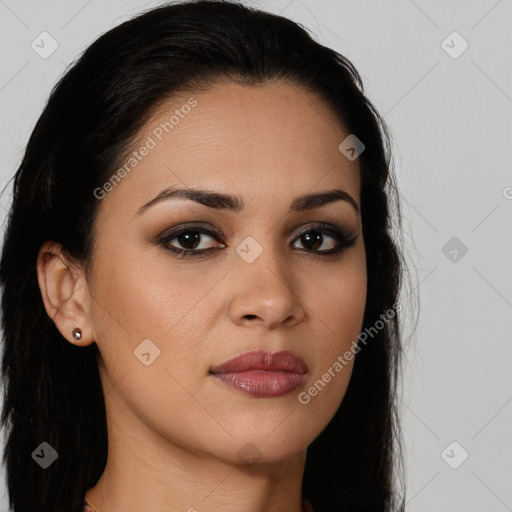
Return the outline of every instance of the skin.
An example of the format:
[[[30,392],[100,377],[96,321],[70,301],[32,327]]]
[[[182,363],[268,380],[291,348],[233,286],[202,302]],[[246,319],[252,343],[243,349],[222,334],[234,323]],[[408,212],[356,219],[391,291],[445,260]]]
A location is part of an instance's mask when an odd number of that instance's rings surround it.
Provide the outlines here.
[[[298,86],[282,82],[270,82],[258,87],[223,83],[204,91],[173,98],[160,105],[142,131],[134,149],[191,96],[198,104],[100,202],[96,224],[96,241],[89,271],[68,259],[57,243],[44,243],[38,258],[38,277],[46,310],[65,338],[76,345],[97,344],[101,355],[99,363],[107,411],[109,454],[105,472],[85,497],[102,512],[150,511],[301,512],[301,488],[307,447],[327,425],[343,399],[352,371],[353,359],[306,405],[297,400],[299,393],[309,389],[356,340],[362,326],[367,284],[365,253],[360,214],[347,201],[339,200],[308,211],[290,214],[289,206],[297,196],[337,189],[345,190],[360,207],[359,162],[348,160],[337,147],[349,135],[322,99]],[[209,369],[246,350],[258,348],[270,351],[285,349],[304,359],[308,367],[307,380],[299,389],[277,398],[255,398],[226,386],[209,375]],[[187,223],[215,226],[223,235],[222,241],[201,234],[199,249],[220,248],[203,257],[179,259],[155,240],[163,232]],[[246,204],[242,211],[215,210],[185,198],[161,201],[137,215],[138,209],[171,185],[202,188],[240,196]],[[336,246],[337,240],[326,234],[314,251],[297,235],[302,228],[328,222],[357,235],[355,244],[337,255],[320,254]],[[235,250],[250,235],[264,250],[254,262],[248,264]],[[159,348],[161,355],[146,367],[133,352],[147,338]],[[78,325],[84,332],[81,341],[72,340],[72,329]],[[175,239],[168,246],[191,248]],[[241,458],[247,452],[253,460]]]

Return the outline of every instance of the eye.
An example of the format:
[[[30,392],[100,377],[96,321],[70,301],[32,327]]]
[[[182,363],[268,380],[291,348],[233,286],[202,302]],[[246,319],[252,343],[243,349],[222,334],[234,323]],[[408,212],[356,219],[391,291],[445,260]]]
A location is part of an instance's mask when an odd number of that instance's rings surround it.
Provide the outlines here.
[[[304,246],[307,251],[329,254],[338,254],[347,248],[353,246],[358,237],[334,226],[326,224],[321,224],[314,226],[310,226],[301,232],[295,240],[300,242]]]
[[[222,240],[222,234],[216,230],[200,226],[184,225],[159,238],[158,243],[179,258],[197,257],[204,256],[218,249],[227,247],[224,243],[216,246],[211,244],[211,240]],[[345,249],[354,245],[358,236],[330,224],[319,224],[302,230],[293,242],[293,247],[299,241],[304,247],[303,251],[325,255],[333,255],[341,253]]]
[[[198,256],[212,251],[217,249],[209,245],[208,239],[214,240],[221,238],[220,234],[207,228],[201,227],[182,226],[160,239],[159,243],[182,259],[189,256]],[[216,248],[226,247],[223,243]]]

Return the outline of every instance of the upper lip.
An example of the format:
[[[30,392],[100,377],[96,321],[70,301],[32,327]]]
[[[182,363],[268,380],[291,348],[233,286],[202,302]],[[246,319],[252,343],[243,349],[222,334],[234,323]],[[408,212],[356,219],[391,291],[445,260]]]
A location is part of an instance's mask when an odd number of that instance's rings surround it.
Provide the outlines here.
[[[303,359],[286,350],[282,350],[272,353],[256,349],[244,352],[217,366],[211,368],[210,372],[215,374],[220,373],[228,373],[252,370],[285,371],[299,373],[307,373],[307,366]]]

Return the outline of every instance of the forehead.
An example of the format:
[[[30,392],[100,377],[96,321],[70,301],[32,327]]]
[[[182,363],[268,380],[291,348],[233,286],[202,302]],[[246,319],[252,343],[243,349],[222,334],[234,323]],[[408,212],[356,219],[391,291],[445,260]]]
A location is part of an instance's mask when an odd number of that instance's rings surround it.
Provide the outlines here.
[[[258,86],[245,86],[232,83],[218,84],[199,92],[181,93],[159,104],[141,130],[121,166],[125,171],[108,193],[102,208],[108,203],[133,212],[164,188],[173,185],[203,188],[240,195],[249,201],[261,199],[268,203],[276,201],[290,203],[295,196],[336,187],[344,189],[358,201],[359,193],[359,163],[346,158],[337,147],[350,134],[322,98],[299,86],[283,82],[269,82]],[[118,203],[122,195],[123,204]]]

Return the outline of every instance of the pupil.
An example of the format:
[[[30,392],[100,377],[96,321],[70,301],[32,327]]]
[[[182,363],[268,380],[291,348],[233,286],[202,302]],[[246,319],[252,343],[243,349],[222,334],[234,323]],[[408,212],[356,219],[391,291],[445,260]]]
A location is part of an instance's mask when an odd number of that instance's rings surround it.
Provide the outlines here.
[[[179,243],[187,249],[192,249],[196,248],[199,243],[200,233],[184,233],[180,235],[179,234],[178,239]],[[189,244],[193,244],[190,247]]]
[[[322,245],[321,244],[321,240],[322,236],[320,233],[316,233],[316,235],[311,235],[311,233],[307,233],[303,235],[303,245],[309,249],[315,250]],[[313,244],[308,247],[308,244],[312,244],[311,243]]]

